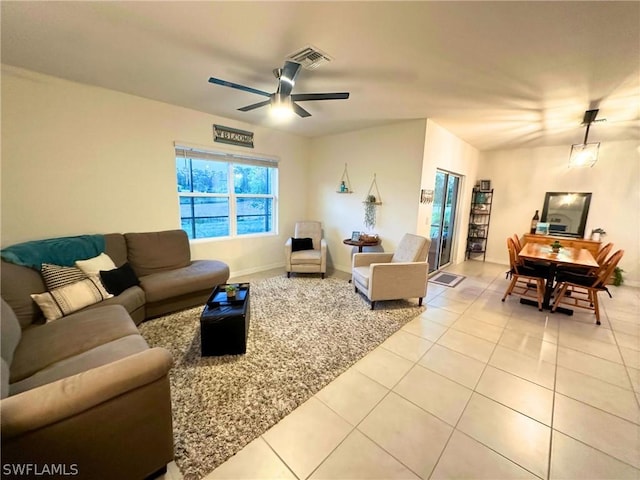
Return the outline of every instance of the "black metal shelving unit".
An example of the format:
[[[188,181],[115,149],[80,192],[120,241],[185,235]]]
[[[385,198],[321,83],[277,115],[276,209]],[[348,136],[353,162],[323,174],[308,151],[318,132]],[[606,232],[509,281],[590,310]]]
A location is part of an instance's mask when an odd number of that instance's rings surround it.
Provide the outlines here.
[[[485,262],[487,242],[488,237],[493,198],[493,189],[487,190],[483,190],[474,186],[472,194],[472,198],[470,210],[469,225],[466,254],[466,259],[476,258],[482,255],[482,260]]]

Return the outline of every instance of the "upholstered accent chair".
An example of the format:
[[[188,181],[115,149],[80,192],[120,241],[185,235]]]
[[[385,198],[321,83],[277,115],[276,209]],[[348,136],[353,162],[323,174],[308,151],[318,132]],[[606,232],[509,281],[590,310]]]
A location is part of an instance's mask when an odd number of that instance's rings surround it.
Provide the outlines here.
[[[352,258],[352,279],[356,294],[359,290],[371,301],[371,310],[375,308],[375,301],[413,298],[418,298],[418,304],[422,305],[423,298],[426,294],[429,268],[427,258],[431,240],[424,237],[412,234],[405,234],[394,253],[377,252],[355,253]]]
[[[315,221],[302,221],[295,224],[294,237],[288,239],[285,245],[285,257],[287,277],[293,272],[298,273],[320,273],[323,279],[326,272],[327,248],[326,240],[323,238],[321,222]]]

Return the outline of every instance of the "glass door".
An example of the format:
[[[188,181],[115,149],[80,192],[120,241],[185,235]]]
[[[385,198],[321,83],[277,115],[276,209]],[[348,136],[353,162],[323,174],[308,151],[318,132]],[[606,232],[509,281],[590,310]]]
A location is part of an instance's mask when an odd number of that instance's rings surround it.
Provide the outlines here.
[[[455,226],[456,209],[460,182],[460,176],[441,170],[437,170],[436,175],[432,217],[430,237],[431,237],[431,242],[429,254],[429,273],[433,272],[445,266],[451,262],[454,226]]]

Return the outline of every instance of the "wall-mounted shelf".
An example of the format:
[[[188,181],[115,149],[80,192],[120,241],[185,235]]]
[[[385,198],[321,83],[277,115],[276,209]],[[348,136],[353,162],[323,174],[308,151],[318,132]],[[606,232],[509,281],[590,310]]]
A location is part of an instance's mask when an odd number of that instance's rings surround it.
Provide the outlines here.
[[[368,204],[378,205],[382,205],[382,201],[377,184],[376,175],[374,172],[374,176],[371,184],[363,203]],[[372,195],[375,199],[375,201],[370,201],[368,200]]]
[[[351,188],[350,181],[348,174],[347,168],[347,164],[345,162],[345,167],[342,175],[338,189],[335,193],[344,194],[349,194],[354,192]]]

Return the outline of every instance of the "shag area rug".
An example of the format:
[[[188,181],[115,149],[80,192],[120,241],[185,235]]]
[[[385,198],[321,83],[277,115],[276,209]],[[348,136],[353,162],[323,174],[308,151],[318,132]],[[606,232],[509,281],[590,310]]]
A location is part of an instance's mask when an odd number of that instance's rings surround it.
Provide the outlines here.
[[[288,278],[282,276],[251,283],[251,316],[246,355],[201,358],[199,318],[203,308],[195,308],[149,321],[140,325],[140,331],[151,346],[166,347],[176,362],[170,374],[171,381],[176,463],[186,479],[200,479],[271,427],[423,310],[415,304],[404,300],[377,302],[373,312],[366,299],[344,280],[330,277],[324,279],[299,276]]]

